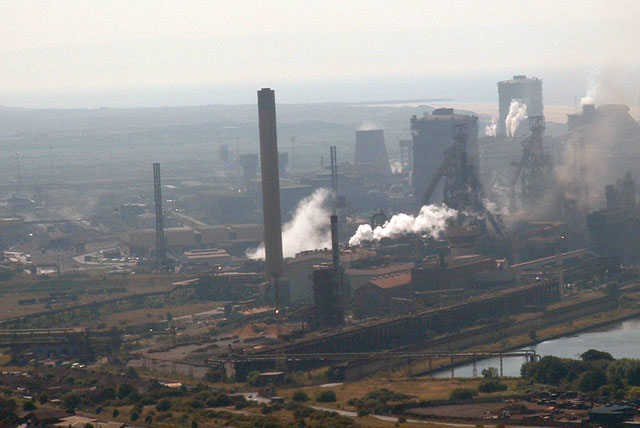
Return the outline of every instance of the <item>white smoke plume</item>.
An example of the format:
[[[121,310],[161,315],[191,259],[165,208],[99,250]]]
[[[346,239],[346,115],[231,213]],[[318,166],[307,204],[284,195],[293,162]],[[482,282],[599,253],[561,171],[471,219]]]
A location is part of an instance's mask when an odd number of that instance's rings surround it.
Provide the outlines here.
[[[426,205],[421,208],[418,216],[415,216],[402,213],[394,215],[383,226],[378,226],[374,229],[368,224],[360,225],[354,235],[349,239],[349,246],[357,246],[366,241],[378,241],[384,238],[393,238],[412,233],[420,234],[424,236],[433,237],[438,237],[444,232],[446,225],[446,221],[456,216],[457,211],[448,207],[444,205]]]
[[[497,121],[495,117],[492,117],[491,122],[487,125],[486,125],[484,130],[485,134],[485,136],[490,137],[496,137],[497,133]]]
[[[331,247],[330,218],[331,213],[326,205],[332,193],[327,189],[322,188],[317,190],[311,195],[300,201],[291,220],[283,225],[282,239],[283,243],[283,253],[284,257],[293,257],[298,253],[302,251],[326,248]],[[262,242],[256,249],[247,251],[246,256],[251,259],[265,259],[265,253],[264,245]]]
[[[403,165],[398,161],[395,160],[390,162],[390,166],[393,174],[398,174],[403,172]]]
[[[590,84],[586,94],[585,96],[581,97],[580,102],[581,106],[583,106],[586,104],[595,104],[596,100],[596,96],[597,86],[596,84]]]
[[[508,137],[514,137],[517,130],[520,124],[523,120],[527,118],[527,105],[520,100],[512,100],[510,104],[509,112],[505,122],[506,129],[506,133]]]
[[[376,124],[372,122],[367,121],[363,121],[358,128],[358,131],[367,131],[383,129],[381,127]]]

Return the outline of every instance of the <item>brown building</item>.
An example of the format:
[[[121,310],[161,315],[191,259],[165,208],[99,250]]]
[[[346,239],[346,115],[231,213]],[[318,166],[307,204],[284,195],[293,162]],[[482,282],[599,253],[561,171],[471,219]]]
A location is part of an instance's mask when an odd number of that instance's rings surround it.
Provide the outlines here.
[[[354,291],[354,298],[353,300],[355,317],[362,318],[387,315],[391,312],[393,299],[409,299],[413,294],[411,271],[404,272],[377,277],[370,280]]]
[[[373,279],[379,277],[392,275],[409,272],[415,267],[414,263],[391,263],[383,266],[372,266],[372,267],[356,269],[356,268],[347,269],[345,273],[352,289],[354,291]]]
[[[438,290],[452,288],[476,288],[476,275],[481,272],[496,272],[498,267],[496,259],[479,255],[467,255],[451,258],[445,260],[434,257],[428,257],[421,264],[412,270],[413,286],[416,291],[421,291]]]

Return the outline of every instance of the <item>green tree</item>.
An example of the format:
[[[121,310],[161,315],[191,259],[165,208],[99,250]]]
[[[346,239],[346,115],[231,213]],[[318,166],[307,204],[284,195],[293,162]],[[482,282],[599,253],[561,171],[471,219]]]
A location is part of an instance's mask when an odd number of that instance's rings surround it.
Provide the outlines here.
[[[246,380],[247,383],[252,386],[256,386],[258,385],[260,372],[255,370],[248,373]]]
[[[583,392],[590,392],[595,391],[599,388],[607,383],[607,377],[604,371],[600,369],[592,369],[583,373],[580,377],[578,383],[578,388]]]
[[[453,390],[452,390],[450,394],[450,399],[452,400],[459,401],[472,399],[476,394],[476,391],[470,388],[457,388]]]
[[[167,411],[171,409],[172,405],[171,401],[167,399],[163,399],[157,404],[156,405],[156,410],[161,411]]]
[[[587,362],[604,360],[605,361],[614,361],[613,356],[607,352],[597,350],[593,349],[589,349],[589,350],[585,352],[580,356],[583,361]]]
[[[491,393],[499,391],[503,391],[507,390],[507,385],[501,383],[498,378],[486,378],[481,381],[478,387],[479,392],[487,393]]]
[[[309,400],[309,398],[307,394],[303,391],[301,390],[297,390],[299,391],[295,391],[292,396],[292,400],[298,402],[305,402]]]
[[[568,374],[568,368],[563,359],[553,356],[545,356],[539,361],[533,361],[523,364],[521,371],[521,375],[525,378],[530,379],[537,383],[556,385]]]
[[[127,383],[124,383],[120,385],[118,392],[118,398],[123,399],[127,397],[134,392],[134,390],[133,386]]]
[[[319,392],[316,396],[316,401],[321,402],[335,402],[337,399],[335,392],[331,390],[326,390]]]

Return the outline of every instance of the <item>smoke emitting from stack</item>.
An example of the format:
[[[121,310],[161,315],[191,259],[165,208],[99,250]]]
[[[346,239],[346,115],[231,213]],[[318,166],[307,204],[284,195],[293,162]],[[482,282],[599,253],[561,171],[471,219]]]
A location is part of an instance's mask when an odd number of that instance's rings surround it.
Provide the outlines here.
[[[508,137],[514,137],[521,122],[527,118],[527,105],[523,101],[519,100],[512,100],[509,108],[509,112],[505,121],[505,125],[506,133]]]
[[[291,220],[284,225],[282,235],[283,252],[285,257],[293,257],[298,253],[302,251],[327,248],[331,246],[331,237],[329,220],[331,212],[328,206],[331,198],[332,194],[328,189],[322,188],[317,190],[310,196],[302,200],[298,205]],[[247,252],[247,257],[254,259],[265,259],[265,247],[262,243],[258,248]]]
[[[366,241],[378,241],[384,238],[394,238],[411,233],[418,234],[427,237],[437,238],[445,231],[447,220],[454,218],[459,213],[455,210],[450,208],[444,205],[428,205],[422,206],[417,216],[402,213],[392,216],[384,225],[373,228],[368,224],[360,225],[355,233],[349,241],[349,245],[353,246],[357,246]]]

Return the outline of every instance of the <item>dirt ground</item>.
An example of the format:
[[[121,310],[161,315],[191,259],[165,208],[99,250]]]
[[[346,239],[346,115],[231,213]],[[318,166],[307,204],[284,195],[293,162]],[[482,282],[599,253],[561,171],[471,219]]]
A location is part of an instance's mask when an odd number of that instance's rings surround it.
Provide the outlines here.
[[[496,415],[508,405],[504,402],[491,402],[487,403],[477,403],[441,406],[434,406],[411,409],[408,413],[425,416],[448,417],[479,418],[483,418],[492,415]],[[524,405],[533,413],[539,413],[544,411],[549,407],[525,401],[517,401],[515,405]]]

